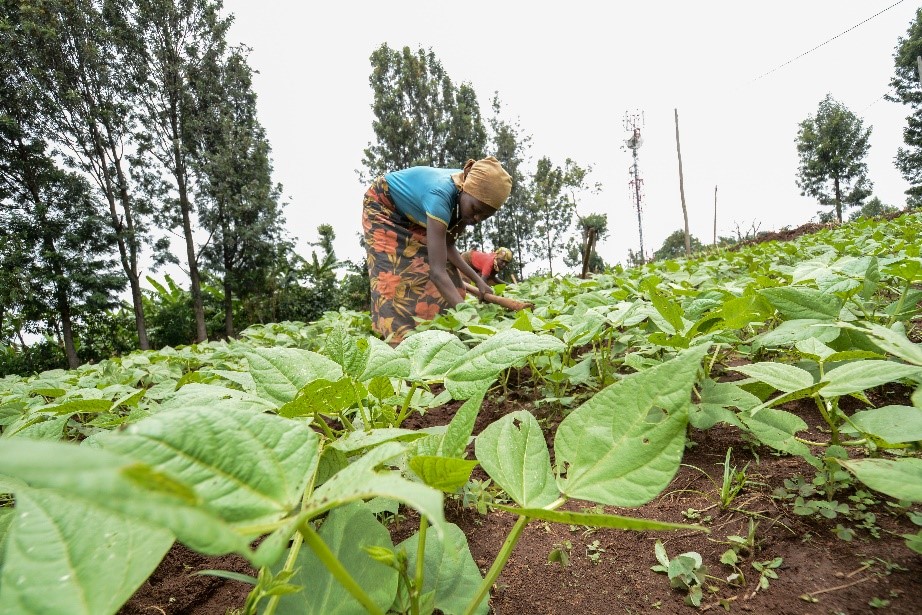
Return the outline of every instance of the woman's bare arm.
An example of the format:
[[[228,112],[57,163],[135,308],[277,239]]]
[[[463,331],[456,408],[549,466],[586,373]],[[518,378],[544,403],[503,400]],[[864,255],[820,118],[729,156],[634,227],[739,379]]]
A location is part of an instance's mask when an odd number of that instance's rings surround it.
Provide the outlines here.
[[[427,243],[430,271],[430,278],[443,297],[450,306],[454,307],[463,301],[460,294],[449,278],[446,267],[449,256],[449,251],[447,235],[447,228],[445,224],[429,217],[427,227]],[[452,241],[451,248],[457,255],[457,251]]]

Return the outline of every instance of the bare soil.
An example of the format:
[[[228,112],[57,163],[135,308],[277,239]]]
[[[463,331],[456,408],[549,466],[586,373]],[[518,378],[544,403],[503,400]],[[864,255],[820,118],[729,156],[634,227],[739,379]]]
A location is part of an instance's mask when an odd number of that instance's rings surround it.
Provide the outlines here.
[[[922,556],[908,549],[900,535],[918,531],[905,515],[880,495],[871,510],[877,515],[878,539],[849,519],[826,519],[794,515],[789,504],[773,497],[772,491],[797,474],[811,480],[815,471],[800,458],[782,455],[748,441],[738,429],[719,425],[704,431],[691,429],[682,466],[669,487],[655,500],[637,509],[604,508],[606,512],[684,523],[702,523],[712,532],[632,532],[533,522],[527,526],[492,594],[491,607],[495,615],[649,613],[692,613],[695,609],[684,604],[685,591],[670,588],[667,576],[653,571],[655,540],[662,539],[670,558],[690,550],[700,554],[712,578],[708,581],[700,611],[792,614],[879,613],[918,614],[922,603]],[[191,574],[203,569],[223,569],[256,575],[246,562],[237,556],[208,558],[176,544],[152,576],[120,611],[120,615],[223,615],[241,607],[250,588],[244,583]],[[515,521],[512,515],[496,510],[484,516],[449,498],[445,515],[466,532],[474,559],[484,573],[488,569]],[[757,523],[755,547],[738,565],[746,580],[742,586],[725,582],[734,569],[719,562],[728,547],[727,536],[747,536],[750,519]],[[718,492],[727,448],[732,448],[731,467],[746,468],[747,484],[727,509],[720,507]],[[782,406],[800,415],[811,426],[804,439],[827,440],[823,421],[812,404],[799,401]],[[485,401],[474,433],[502,416],[527,405],[513,394],[501,404]],[[417,428],[450,422],[457,403],[409,418],[406,427]],[[891,384],[870,394],[875,405],[907,404],[911,390]],[[751,565],[778,557],[784,561],[767,589],[757,590],[759,574]],[[396,543],[419,527],[414,511],[409,511],[390,526]],[[541,415],[549,444],[563,413]],[[856,531],[851,541],[841,540],[834,531],[839,523]],[[568,553],[568,564],[549,563],[549,555],[556,550]],[[589,503],[572,501],[565,506],[575,511],[590,507]],[[815,602],[803,599],[808,593]]]

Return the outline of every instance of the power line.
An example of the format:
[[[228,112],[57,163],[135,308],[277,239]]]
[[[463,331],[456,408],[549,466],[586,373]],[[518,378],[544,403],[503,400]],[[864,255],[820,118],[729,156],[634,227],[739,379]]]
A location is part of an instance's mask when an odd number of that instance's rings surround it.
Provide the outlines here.
[[[905,0],[898,0],[898,1],[884,9],[849,28],[807,51],[806,51],[782,64],[758,76],[748,83],[750,84],[763,78],[773,73],[820,48],[875,18],[880,15],[902,3]]]

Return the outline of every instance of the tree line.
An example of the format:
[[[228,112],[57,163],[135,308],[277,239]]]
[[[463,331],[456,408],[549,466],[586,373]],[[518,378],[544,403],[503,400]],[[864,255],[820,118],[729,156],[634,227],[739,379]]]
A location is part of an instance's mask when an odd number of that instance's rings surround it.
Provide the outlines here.
[[[0,236],[0,374],[65,364],[69,367],[122,352],[229,337],[250,323],[315,319],[331,308],[366,309],[368,286],[364,264],[338,261],[332,247],[336,229],[321,223],[309,257],[298,254],[285,230],[283,189],[274,179],[270,144],[258,117],[248,46],[228,44],[227,31],[234,17],[224,14],[221,0],[0,0]],[[393,49],[382,43],[370,56],[374,141],[363,150],[361,183],[388,171],[414,165],[460,168],[466,159],[495,155],[514,178],[513,194],[500,211],[460,240],[463,248],[509,247],[514,255],[513,270],[520,279],[527,264],[555,274],[556,255],[587,273],[607,266],[591,247],[608,234],[605,214],[576,215],[580,196],[602,188],[591,180],[592,166],[531,156],[531,138],[517,122],[506,119],[498,91],[492,95],[487,115],[472,84],[454,82],[431,49]],[[841,220],[849,206],[861,215],[877,215],[893,208],[872,198],[865,162],[870,127],[830,95],[797,129],[798,187],[832,211],[820,215]],[[910,185],[908,205],[917,206],[922,194],[922,98],[916,58],[922,54],[922,8],[905,37],[898,40],[890,98],[912,109],[896,164]],[[142,289],[141,255],[148,250],[156,264],[175,263],[188,275],[188,287],[150,279],[153,291]],[[678,257],[679,235],[667,239],[655,258]],[[23,334],[43,335],[45,343],[30,347]],[[631,254],[628,264],[643,262],[643,255]]]
[[[309,257],[298,254],[286,232],[282,186],[274,181],[270,145],[259,119],[247,46],[228,44],[227,33],[233,17],[224,14],[221,0],[1,0],[0,25],[0,193],[0,373],[78,364],[123,352],[228,337],[253,322],[313,320],[332,308],[366,309],[367,275],[362,264],[338,261],[333,251],[334,228],[322,223]],[[531,176],[522,171],[529,140],[516,125],[500,119],[498,95],[493,102],[494,116],[485,122],[476,93],[468,83],[455,86],[431,50],[391,50],[384,44],[370,56],[377,142],[364,151],[363,181],[383,172],[412,165],[461,166],[466,159],[497,154],[520,184],[504,213],[467,240],[466,247],[509,246],[516,254],[518,268],[538,257],[553,271],[554,256],[566,239],[579,191],[587,188],[589,171],[568,158],[562,166],[543,158]],[[188,277],[188,287],[152,279],[140,264],[146,251],[156,266],[177,264]],[[25,338],[37,336],[44,341],[30,344]],[[141,288],[146,278],[154,291]]]

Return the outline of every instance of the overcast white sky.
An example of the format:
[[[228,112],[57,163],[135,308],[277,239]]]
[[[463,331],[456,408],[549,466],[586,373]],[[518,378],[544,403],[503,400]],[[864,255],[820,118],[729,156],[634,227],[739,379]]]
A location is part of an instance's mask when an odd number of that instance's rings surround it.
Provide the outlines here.
[[[596,1],[457,3],[418,1],[308,3],[294,0],[225,0],[225,10],[236,15],[228,40],[251,45],[259,114],[272,146],[276,180],[285,186],[287,226],[305,255],[320,223],[333,224],[339,258],[363,258],[359,243],[361,198],[366,188],[356,179],[364,148],[373,140],[369,56],[377,46],[431,48],[455,83],[471,83],[488,118],[493,91],[499,92],[507,121],[518,120],[523,133],[532,136],[531,163],[545,155],[561,167],[567,157],[595,169],[589,179],[603,183],[602,194],[581,199],[579,213],[607,213],[611,235],[598,249],[606,262],[625,262],[628,249],[639,249],[637,222],[628,187],[631,156],[622,146],[625,111],[643,110],[645,121],[639,167],[645,184],[644,247],[650,253],[682,225],[673,110],[678,108],[686,198],[692,234],[708,244],[713,236],[714,186],[718,186],[717,234],[732,235],[735,227],[770,230],[799,225],[814,218],[819,205],[800,195],[795,183],[797,127],[829,92],[873,127],[868,165],[876,197],[902,208],[906,186],[893,164],[909,108],[882,100],[894,71],[893,51],[914,18],[918,4],[905,0],[873,19],[786,66],[781,65],[893,5],[897,0],[781,0],[771,3],[662,1],[602,3]]]

